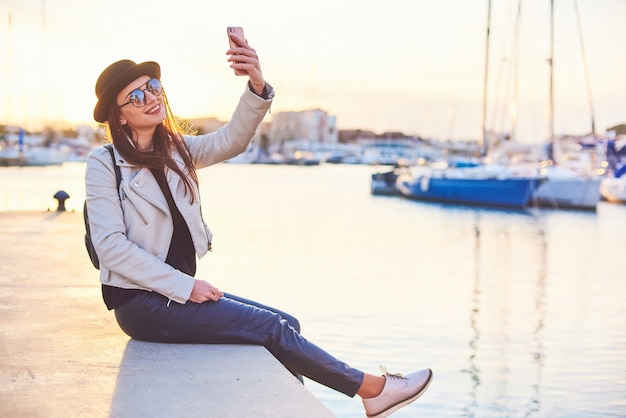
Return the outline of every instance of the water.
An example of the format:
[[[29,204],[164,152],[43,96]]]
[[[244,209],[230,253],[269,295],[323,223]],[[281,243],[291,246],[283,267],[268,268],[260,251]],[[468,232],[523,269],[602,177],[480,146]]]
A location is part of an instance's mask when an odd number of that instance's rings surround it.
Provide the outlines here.
[[[225,165],[202,170],[203,207],[207,221],[215,234],[214,251],[199,263],[199,275],[224,290],[287,310],[300,319],[305,336],[338,357],[365,371],[377,373],[380,363],[394,373],[426,367],[433,368],[436,379],[422,398],[393,417],[625,417],[626,411],[626,283],[623,260],[626,255],[626,206],[602,202],[596,213],[542,210],[519,212],[457,207],[415,202],[395,197],[372,197],[368,191],[372,167],[331,165],[316,167]],[[62,188],[72,196],[67,203],[68,210],[80,210],[84,196],[83,186],[84,164],[72,163],[57,168],[0,168],[0,211],[57,208],[51,194]],[[308,380],[305,385],[340,418],[363,417],[361,403]]]

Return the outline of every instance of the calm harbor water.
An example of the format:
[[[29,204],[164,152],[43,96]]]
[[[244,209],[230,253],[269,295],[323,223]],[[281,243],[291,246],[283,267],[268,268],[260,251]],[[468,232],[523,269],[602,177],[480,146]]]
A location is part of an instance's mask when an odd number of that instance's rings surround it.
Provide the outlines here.
[[[522,212],[471,208],[414,202],[395,197],[370,196],[368,183],[373,167],[328,165],[316,167],[268,166],[224,164],[201,171],[204,215],[215,235],[214,251],[199,263],[198,274],[224,290],[290,311],[301,320],[304,335],[341,359],[365,371],[377,373],[379,364],[396,373],[427,367],[433,368],[436,377],[429,391],[416,402],[393,417],[626,417],[626,281],[623,262],[626,255],[626,206],[602,202],[595,213],[530,209]],[[69,211],[82,209],[84,163],[67,163],[60,167],[0,168],[0,211],[55,209],[57,203],[50,197],[60,188],[72,195],[67,204]],[[339,418],[363,417],[361,403],[308,380],[305,385]]]

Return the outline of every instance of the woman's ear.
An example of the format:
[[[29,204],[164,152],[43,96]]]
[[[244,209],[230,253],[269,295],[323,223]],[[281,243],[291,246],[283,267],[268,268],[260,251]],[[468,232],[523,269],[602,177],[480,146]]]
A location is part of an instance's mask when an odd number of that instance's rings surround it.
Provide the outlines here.
[[[120,120],[120,125],[126,125],[127,123],[127,122],[124,118],[120,117],[119,122]]]

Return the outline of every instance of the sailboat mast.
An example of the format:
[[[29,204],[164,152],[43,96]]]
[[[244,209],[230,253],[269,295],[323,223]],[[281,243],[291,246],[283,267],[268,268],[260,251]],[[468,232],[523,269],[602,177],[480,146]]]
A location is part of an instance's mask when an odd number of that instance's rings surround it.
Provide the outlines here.
[[[11,75],[12,67],[11,59],[12,57],[12,17],[10,13],[8,15],[8,20],[7,47],[7,61],[6,84],[6,106],[5,110],[6,114],[6,124],[8,125],[12,124],[11,104],[12,94],[11,81],[12,73]]]
[[[43,133],[46,126],[46,116],[45,112],[46,106],[45,104],[46,100],[46,85],[45,81],[46,65],[46,27],[45,4],[45,0],[41,0],[41,26],[42,24],[41,33],[41,61],[42,59],[41,68],[41,122],[42,126],[41,128]]]
[[[550,18],[550,47],[549,68],[549,130],[550,140],[553,145],[555,140],[554,129],[554,81],[553,83],[554,59],[554,0],[551,0],[550,5],[551,5]]]
[[[517,139],[517,121],[519,105],[519,66],[520,58],[519,60],[520,50],[520,34],[521,6],[522,0],[518,0],[517,9],[515,28],[514,32],[513,67],[513,94],[512,103],[510,111],[511,126],[510,139],[514,141]]]
[[[481,153],[481,157],[486,156],[487,152],[487,144],[486,119],[487,103],[488,81],[489,58],[490,36],[491,7],[491,0],[488,0],[488,10],[487,19],[486,40],[485,61],[484,78],[483,99],[482,112],[482,130]]]
[[[585,72],[586,85],[591,115],[591,132],[594,139],[596,135],[595,122],[595,115],[592,96],[590,84],[590,80],[587,61],[584,45],[580,17],[576,0],[575,0],[574,4],[579,32],[579,37]]]

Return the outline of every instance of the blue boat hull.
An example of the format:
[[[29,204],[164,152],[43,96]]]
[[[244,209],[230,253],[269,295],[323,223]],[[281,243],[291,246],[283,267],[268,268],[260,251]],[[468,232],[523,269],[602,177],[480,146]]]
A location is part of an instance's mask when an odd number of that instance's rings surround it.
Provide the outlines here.
[[[406,197],[412,199],[471,205],[517,208],[523,208],[528,204],[533,194],[539,187],[543,180],[539,178],[515,178],[505,179],[489,178],[485,179],[443,178],[432,178],[424,176],[398,182],[398,187],[401,194]]]

